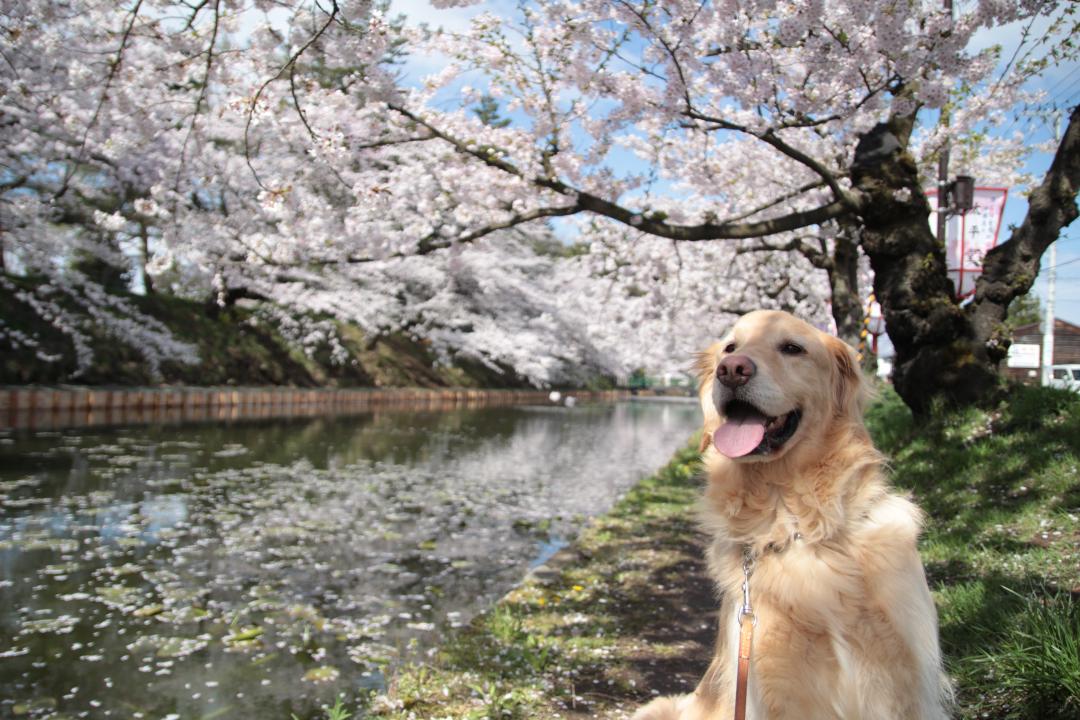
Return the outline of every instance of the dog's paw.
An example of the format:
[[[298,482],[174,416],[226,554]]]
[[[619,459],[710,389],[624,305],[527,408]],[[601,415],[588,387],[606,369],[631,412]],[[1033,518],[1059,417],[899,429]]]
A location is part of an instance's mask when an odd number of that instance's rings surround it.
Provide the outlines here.
[[[638,710],[631,719],[633,720],[678,720],[680,715],[679,702],[681,698],[675,697],[661,697],[652,701],[647,705]]]

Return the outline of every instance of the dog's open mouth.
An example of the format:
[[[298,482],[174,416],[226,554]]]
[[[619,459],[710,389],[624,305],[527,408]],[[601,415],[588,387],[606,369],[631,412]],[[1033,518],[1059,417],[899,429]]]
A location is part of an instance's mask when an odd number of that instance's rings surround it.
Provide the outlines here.
[[[767,455],[778,449],[793,436],[798,427],[802,413],[797,409],[776,417],[769,417],[750,404],[740,400],[732,400],[722,408],[727,421],[713,433],[713,443],[717,450],[729,458],[735,458],[750,455]]]

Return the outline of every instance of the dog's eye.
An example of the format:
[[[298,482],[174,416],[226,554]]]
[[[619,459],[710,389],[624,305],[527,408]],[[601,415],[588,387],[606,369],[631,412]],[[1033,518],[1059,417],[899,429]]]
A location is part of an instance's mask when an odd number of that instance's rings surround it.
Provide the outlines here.
[[[783,354],[790,355],[800,355],[806,352],[804,348],[796,343],[788,342],[781,345],[780,350]]]
[[[736,347],[735,343],[730,343],[724,348],[724,352],[729,353],[731,353],[735,351]]]

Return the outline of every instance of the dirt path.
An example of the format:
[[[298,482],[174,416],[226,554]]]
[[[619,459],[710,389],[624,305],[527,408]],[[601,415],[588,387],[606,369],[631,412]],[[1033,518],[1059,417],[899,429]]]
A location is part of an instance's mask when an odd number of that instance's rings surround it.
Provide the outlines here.
[[[686,541],[687,528],[680,522],[629,542],[613,536],[587,551],[576,548],[561,553],[547,566],[534,574],[526,587],[507,598],[513,604],[539,589],[555,594],[559,588],[585,587],[582,583],[592,583],[594,590],[589,602],[564,607],[565,616],[575,616],[586,605],[605,607],[606,625],[616,630],[608,636],[607,663],[595,666],[576,683],[566,708],[568,718],[624,718],[657,695],[676,695],[692,691],[710,663],[716,632],[716,610],[718,603],[707,575],[701,546],[696,537]]]
[[[633,661],[634,667],[644,676],[644,687],[661,695],[688,692],[696,686],[709,664],[717,632],[716,611],[718,604],[711,581],[707,578],[705,564],[700,556],[701,548],[693,547],[687,553],[698,555],[694,559],[665,568],[658,572],[656,592],[646,601],[657,608],[656,625],[642,632],[641,639],[651,645],[663,646],[677,650],[675,654],[646,651]]]

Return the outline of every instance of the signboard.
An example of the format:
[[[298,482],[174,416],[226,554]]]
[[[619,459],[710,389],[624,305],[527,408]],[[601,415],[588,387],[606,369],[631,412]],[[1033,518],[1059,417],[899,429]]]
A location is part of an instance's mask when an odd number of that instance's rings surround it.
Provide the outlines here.
[[[974,208],[961,214],[950,215],[947,219],[945,244],[948,274],[954,284],[958,298],[966,298],[974,293],[976,279],[981,274],[984,257],[997,243],[1008,192],[1007,188],[976,187],[974,195]],[[927,190],[927,196],[931,206],[930,227],[935,236],[937,231],[937,189]]]
[[[1011,368],[1040,368],[1040,345],[1036,344],[1023,344],[1015,343],[1009,346],[1007,361],[1007,366]]]

